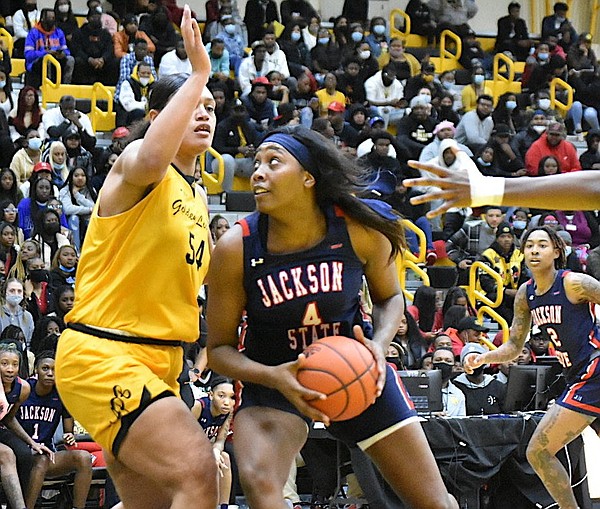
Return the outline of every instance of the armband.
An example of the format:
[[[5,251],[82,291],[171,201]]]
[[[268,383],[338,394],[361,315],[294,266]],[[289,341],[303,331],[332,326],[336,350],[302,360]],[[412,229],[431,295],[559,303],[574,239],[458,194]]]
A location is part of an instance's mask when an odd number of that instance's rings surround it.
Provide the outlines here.
[[[475,167],[469,167],[468,171],[471,199],[471,207],[478,207],[486,205],[501,205],[503,200],[505,185],[505,179],[502,177],[483,176]]]

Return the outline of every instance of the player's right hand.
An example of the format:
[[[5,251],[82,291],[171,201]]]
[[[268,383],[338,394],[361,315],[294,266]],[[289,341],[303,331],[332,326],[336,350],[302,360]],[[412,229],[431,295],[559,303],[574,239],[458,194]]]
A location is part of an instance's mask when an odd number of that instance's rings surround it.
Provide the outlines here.
[[[471,354],[466,356],[463,362],[463,367],[464,371],[468,374],[472,374],[475,369],[486,363],[485,358],[485,354]]]
[[[311,400],[325,399],[327,395],[304,387],[297,379],[297,373],[305,358],[304,354],[300,354],[297,360],[292,362],[286,363],[275,367],[275,388],[289,400],[300,412],[313,420],[323,422],[327,427],[329,424],[329,417],[319,410],[310,405]]]
[[[211,68],[210,59],[202,40],[202,36],[197,21],[192,18],[190,8],[187,3],[184,8],[181,25],[181,33],[184,40],[184,44],[193,72],[198,72],[207,76],[210,74]]]

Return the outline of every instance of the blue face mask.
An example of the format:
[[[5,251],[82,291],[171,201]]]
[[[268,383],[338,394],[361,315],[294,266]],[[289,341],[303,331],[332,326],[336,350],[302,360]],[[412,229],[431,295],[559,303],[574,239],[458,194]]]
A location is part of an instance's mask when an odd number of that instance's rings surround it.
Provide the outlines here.
[[[485,80],[485,76],[481,75],[475,75],[473,78],[473,80],[474,84],[479,85],[483,84]]]
[[[70,273],[74,271],[75,271],[75,267],[69,268],[64,267],[62,264],[59,264],[59,266],[60,270],[66,273]]]
[[[236,29],[236,28],[235,24],[228,24],[224,26],[225,30],[229,35],[233,35],[235,33]]]
[[[373,28],[373,32],[377,35],[383,35],[385,32],[385,26],[383,25],[375,25]]]
[[[519,230],[523,230],[525,229],[527,225],[526,221],[522,220],[515,220],[514,222],[513,220],[513,225],[514,229]]]
[[[481,165],[486,167],[491,165],[491,163],[490,162],[486,162],[480,157],[478,157],[477,160],[479,163]]]
[[[507,101],[506,104],[507,109],[511,111],[515,109],[517,105],[516,101]]]
[[[363,34],[360,32],[354,31],[356,32],[352,32],[351,37],[354,42],[358,42],[362,40],[363,38]]]
[[[538,59],[543,61],[548,60],[549,56],[549,53],[544,52],[542,53],[538,53]]]
[[[329,40],[329,38],[327,37],[323,38],[319,38],[318,41],[319,44],[324,45],[328,44]]]
[[[0,81],[0,88],[4,88],[6,85],[6,81]]]
[[[300,40],[301,36],[302,35],[298,32],[292,32],[290,36],[291,40],[294,42],[296,42]]]
[[[33,150],[38,150],[42,147],[42,142],[41,138],[30,138],[28,141],[28,147]]]

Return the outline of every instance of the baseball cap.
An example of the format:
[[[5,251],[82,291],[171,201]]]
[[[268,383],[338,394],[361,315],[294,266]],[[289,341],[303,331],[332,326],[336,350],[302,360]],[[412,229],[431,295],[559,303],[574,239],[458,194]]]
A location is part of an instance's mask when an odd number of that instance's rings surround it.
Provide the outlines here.
[[[495,127],[492,134],[494,135],[501,136],[510,136],[511,134],[510,130],[507,124],[502,123],[498,123]]]
[[[548,125],[547,130],[547,132],[560,133],[562,134],[563,130],[563,129],[562,125],[558,122],[552,122]]]
[[[376,122],[380,122],[385,123],[385,121],[382,117],[378,116],[374,116],[369,120],[369,124],[372,128]]]
[[[32,172],[35,173],[45,171],[52,173],[52,169],[51,165],[47,162],[39,162],[34,165]]]
[[[498,226],[496,230],[496,238],[503,234],[507,234],[514,235],[513,229],[512,228],[509,223],[505,222],[501,222]]]
[[[272,83],[265,77],[263,76],[255,78],[252,82],[252,87],[259,85],[270,87],[272,86]]]
[[[336,101],[334,101],[329,104],[328,109],[329,111],[340,112],[344,112],[345,110],[345,105],[340,102]]]
[[[397,183],[397,177],[390,170],[383,170],[376,173],[372,181],[367,186],[369,193],[379,198],[385,198],[394,193]]]
[[[481,354],[485,353],[489,351],[486,347],[478,343],[467,343],[462,349],[460,355],[460,360],[462,364],[467,356],[471,354]]]
[[[476,318],[472,316],[468,316],[461,319],[458,324],[457,331],[461,332],[465,330],[470,329],[481,332],[487,332],[490,330],[484,327],[476,321]]]

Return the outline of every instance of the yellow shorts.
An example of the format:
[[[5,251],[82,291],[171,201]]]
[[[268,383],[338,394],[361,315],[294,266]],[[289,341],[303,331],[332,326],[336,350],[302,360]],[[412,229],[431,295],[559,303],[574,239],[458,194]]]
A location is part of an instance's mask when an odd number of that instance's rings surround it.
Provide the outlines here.
[[[182,370],[183,356],[182,347],[143,345],[105,339],[68,329],[62,333],[58,344],[56,362],[56,385],[65,407],[81,424],[98,444],[116,456],[120,446],[134,420],[154,401],[166,396],[179,396],[178,379]]]

